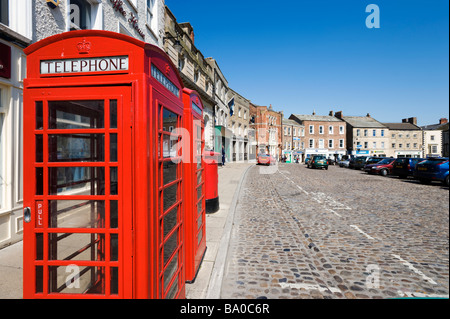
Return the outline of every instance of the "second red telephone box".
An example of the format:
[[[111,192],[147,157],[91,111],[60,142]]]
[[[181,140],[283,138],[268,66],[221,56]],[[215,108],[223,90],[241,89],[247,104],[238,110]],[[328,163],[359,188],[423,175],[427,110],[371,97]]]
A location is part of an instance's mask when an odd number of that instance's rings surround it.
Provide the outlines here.
[[[184,126],[186,134],[184,146],[186,147],[184,153],[185,195],[185,236],[186,258],[185,268],[186,270],[186,281],[192,283],[196,277],[206,250],[205,203],[205,167],[202,155],[205,143],[204,138],[203,104],[198,93],[185,88],[183,91],[184,113]]]
[[[27,48],[27,76],[24,93],[24,180],[24,254],[24,298],[185,298],[184,231],[184,194],[182,156],[182,137],[173,132],[183,124],[182,82],[176,68],[165,53],[158,48],[124,35],[112,32],[87,30],[63,33],[43,40]]]

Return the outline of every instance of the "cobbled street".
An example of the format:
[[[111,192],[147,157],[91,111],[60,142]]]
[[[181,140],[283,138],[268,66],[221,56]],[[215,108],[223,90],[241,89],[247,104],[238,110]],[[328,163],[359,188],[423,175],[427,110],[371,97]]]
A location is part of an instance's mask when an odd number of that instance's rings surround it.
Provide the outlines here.
[[[328,171],[308,169],[302,164],[280,164],[274,174],[261,174],[274,167],[268,168],[257,166],[250,168],[243,183],[236,210],[221,295],[222,298],[257,298],[261,299],[298,298],[352,298],[449,297],[449,189],[439,184],[423,185],[412,179],[404,180],[392,177],[373,176],[360,171],[331,166]]]

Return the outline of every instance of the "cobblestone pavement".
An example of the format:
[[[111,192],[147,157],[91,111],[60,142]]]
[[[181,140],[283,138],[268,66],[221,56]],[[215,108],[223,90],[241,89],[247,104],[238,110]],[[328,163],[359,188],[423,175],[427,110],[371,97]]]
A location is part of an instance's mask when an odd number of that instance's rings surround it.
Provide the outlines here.
[[[222,298],[260,299],[299,298],[335,298],[351,299],[417,297],[449,298],[449,189],[439,184],[423,185],[413,180],[368,175],[364,172],[332,166],[327,170],[312,170],[298,164],[280,164],[275,174],[264,175],[258,166],[251,168],[244,182],[236,210],[221,295]]]

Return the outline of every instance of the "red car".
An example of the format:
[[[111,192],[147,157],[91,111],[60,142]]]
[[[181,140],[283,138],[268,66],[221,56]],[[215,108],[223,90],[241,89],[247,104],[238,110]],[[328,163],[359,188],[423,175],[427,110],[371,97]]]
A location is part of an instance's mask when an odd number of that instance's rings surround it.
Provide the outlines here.
[[[275,158],[273,156],[266,154],[259,154],[257,158],[257,163],[260,165],[274,165],[276,162]]]
[[[372,164],[366,165],[364,169],[367,173],[372,174],[378,174],[384,176],[391,174],[393,167],[393,163],[395,162],[395,158],[386,158],[375,164]]]

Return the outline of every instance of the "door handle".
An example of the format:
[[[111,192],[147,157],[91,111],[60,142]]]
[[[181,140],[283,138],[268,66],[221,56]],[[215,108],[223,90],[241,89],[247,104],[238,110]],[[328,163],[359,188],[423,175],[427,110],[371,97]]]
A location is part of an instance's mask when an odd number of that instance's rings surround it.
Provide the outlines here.
[[[29,207],[25,207],[24,210],[24,220],[26,223],[30,223],[31,221],[31,208]]]

